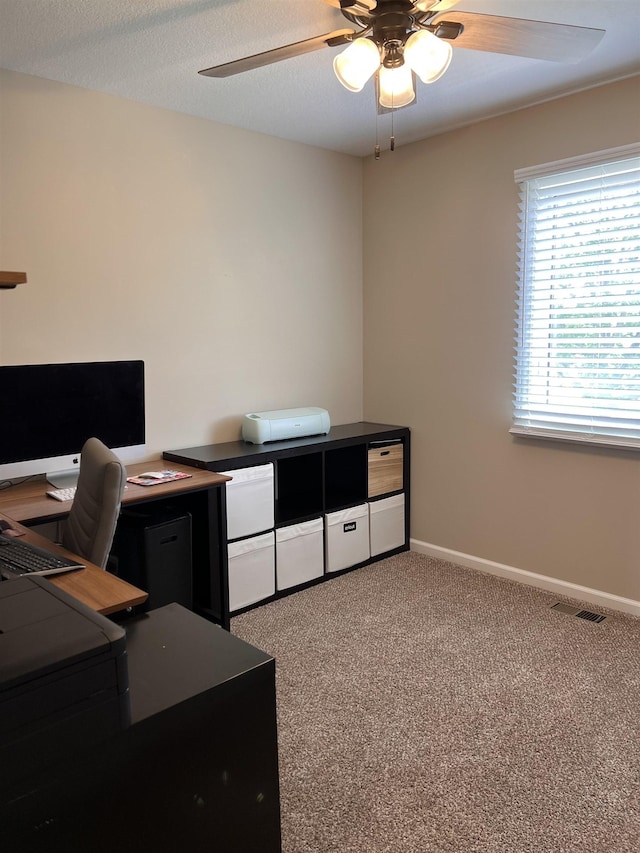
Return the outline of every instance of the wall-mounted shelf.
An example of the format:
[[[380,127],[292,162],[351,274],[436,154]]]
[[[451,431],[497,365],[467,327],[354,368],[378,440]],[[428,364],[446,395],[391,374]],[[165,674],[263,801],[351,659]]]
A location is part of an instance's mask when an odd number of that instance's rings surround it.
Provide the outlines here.
[[[26,272],[4,271],[0,271],[0,289],[10,289],[14,288],[19,284],[27,283],[27,277]]]

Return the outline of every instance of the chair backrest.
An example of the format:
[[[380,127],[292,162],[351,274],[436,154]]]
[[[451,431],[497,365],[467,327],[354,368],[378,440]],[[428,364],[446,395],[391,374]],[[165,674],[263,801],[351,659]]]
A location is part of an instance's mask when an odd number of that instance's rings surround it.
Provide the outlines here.
[[[126,481],[126,469],[118,457],[97,438],[89,438],[82,447],[79,474],[76,492],[72,506],[62,537],[62,544],[70,550],[104,569],[109,555],[120,510],[121,501]]]

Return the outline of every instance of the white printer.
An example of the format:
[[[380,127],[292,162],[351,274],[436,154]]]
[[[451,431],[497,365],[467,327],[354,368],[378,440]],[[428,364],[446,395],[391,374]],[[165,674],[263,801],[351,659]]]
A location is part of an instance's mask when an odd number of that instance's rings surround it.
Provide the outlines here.
[[[330,419],[328,411],[322,408],[314,407],[302,407],[298,408],[259,412],[245,415],[242,426],[242,437],[246,442],[256,444],[279,440],[323,434],[327,434],[330,430]]]

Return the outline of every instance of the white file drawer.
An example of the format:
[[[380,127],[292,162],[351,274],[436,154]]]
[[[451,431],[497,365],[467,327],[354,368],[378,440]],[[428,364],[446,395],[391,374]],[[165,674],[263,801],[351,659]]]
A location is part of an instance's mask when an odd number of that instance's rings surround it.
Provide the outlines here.
[[[231,543],[227,545],[229,588],[229,608],[231,612],[258,602],[275,594],[275,540],[274,531],[268,533]]]
[[[367,560],[370,556],[369,533],[369,515],[367,503],[354,507],[327,514],[325,520],[326,564],[328,573],[353,566]]]
[[[324,574],[323,519],[319,518],[306,522],[276,529],[276,582],[278,590],[286,589],[320,577]]]
[[[369,524],[371,557],[405,545],[405,503],[404,494],[400,494],[369,503]]]
[[[227,539],[232,540],[268,530],[274,527],[274,467],[271,462],[263,465],[221,472],[234,478],[226,484],[227,524]]]

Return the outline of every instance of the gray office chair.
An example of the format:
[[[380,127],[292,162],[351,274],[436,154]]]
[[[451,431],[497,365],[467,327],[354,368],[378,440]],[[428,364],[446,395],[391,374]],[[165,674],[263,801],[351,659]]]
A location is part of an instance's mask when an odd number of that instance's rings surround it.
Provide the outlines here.
[[[104,569],[106,565],[115,531],[126,481],[126,469],[117,456],[98,439],[92,437],[86,441],[81,451],[80,468],[76,493],[62,537],[62,546]]]

